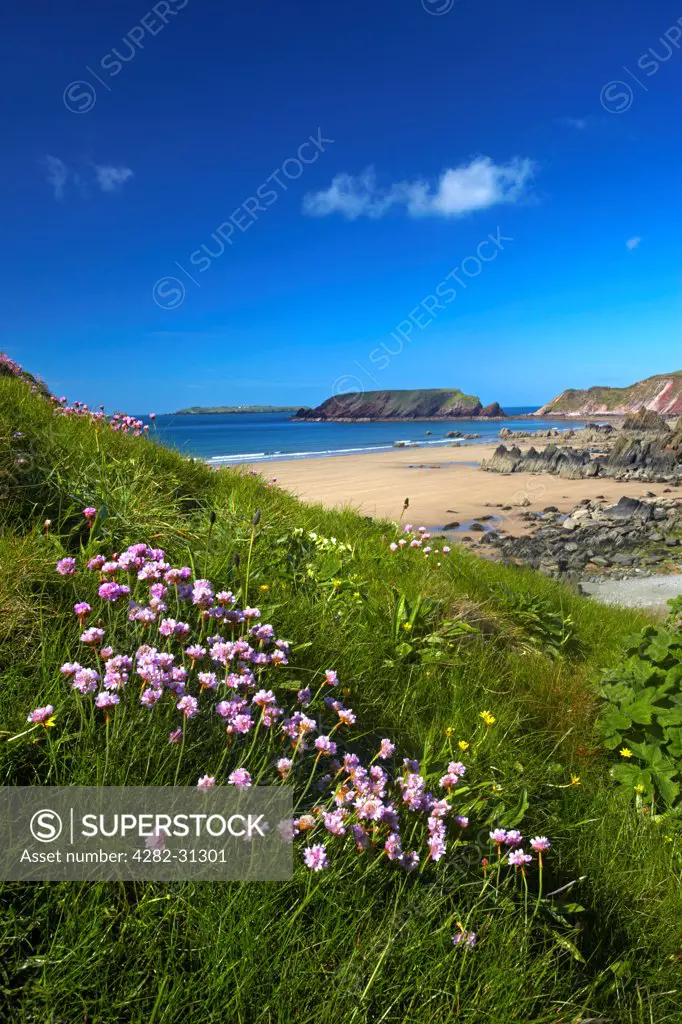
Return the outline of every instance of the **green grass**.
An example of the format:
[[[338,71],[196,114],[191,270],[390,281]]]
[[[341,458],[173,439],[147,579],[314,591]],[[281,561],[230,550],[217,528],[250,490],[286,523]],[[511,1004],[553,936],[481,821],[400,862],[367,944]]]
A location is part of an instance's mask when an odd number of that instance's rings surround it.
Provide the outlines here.
[[[594,733],[598,670],[617,663],[626,637],[644,624],[643,615],[597,606],[542,575],[481,560],[458,547],[438,566],[418,552],[389,552],[396,526],[300,502],[239,469],[215,473],[148,440],[122,436],[83,420],[57,417],[47,403],[9,376],[0,383],[0,772],[2,785],[172,784],[177,763],[166,733],[134,710],[114,720],[115,738],[107,745],[102,728],[81,727],[58,667],[77,653],[73,584],[54,573],[56,557],[80,554],[82,544],[109,553],[143,540],[165,549],[174,564],[187,564],[219,586],[247,593],[294,649],[285,678],[292,683],[335,667],[358,716],[357,730],[368,750],[385,735],[437,777],[453,754],[468,763],[467,782],[477,789],[468,842],[454,847],[451,857],[410,877],[371,856],[339,855],[328,871],[312,876],[301,864],[298,840],[295,875],[290,883],[5,883],[0,914],[0,1020],[29,1022],[290,1022],[532,1022],[557,1024],[597,1018],[641,1024],[679,1021],[680,858],[664,827],[643,820],[614,789]],[[527,835],[551,835],[544,892],[565,888],[526,923],[520,885],[483,896],[478,840],[494,822],[514,823]],[[190,785],[218,764],[222,740],[204,727],[190,733],[179,782]],[[48,745],[41,730],[13,743],[3,742],[25,729],[28,709],[50,702],[58,712]],[[352,551],[340,557],[292,538],[296,528],[345,541]],[[451,945],[457,919],[478,931],[478,945],[467,954]],[[101,511],[91,538],[80,511],[90,504]],[[486,731],[480,711],[491,711],[496,723]],[[461,738],[473,744],[464,755],[452,747]]]

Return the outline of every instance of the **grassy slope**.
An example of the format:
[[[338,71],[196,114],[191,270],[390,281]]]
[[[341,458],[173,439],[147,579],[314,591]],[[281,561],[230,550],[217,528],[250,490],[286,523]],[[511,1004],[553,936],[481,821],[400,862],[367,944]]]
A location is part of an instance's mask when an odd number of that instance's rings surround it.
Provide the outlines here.
[[[0,729],[14,734],[24,728],[27,709],[49,701],[60,707],[65,693],[57,668],[74,654],[73,594],[55,577],[53,541],[41,529],[46,516],[67,546],[77,544],[84,505],[106,506],[106,550],[144,539],[164,547],[180,565],[194,558],[197,574],[234,589],[245,581],[232,556],[246,551],[254,511],[262,509],[249,592],[266,585],[258,601],[280,635],[303,647],[292,660],[300,673],[333,666],[350,689],[361,728],[397,739],[403,752],[440,766],[450,753],[446,727],[462,738],[476,735],[480,709],[488,708],[497,719],[469,771],[499,788],[494,798],[513,808],[526,790],[529,805],[521,826],[525,834],[545,833],[553,837],[550,882],[558,886],[580,877],[570,896],[584,906],[574,938],[585,964],[545,928],[526,931],[518,908],[510,907],[477,922],[479,946],[464,957],[450,945],[453,916],[466,917],[472,899],[470,877],[455,860],[413,882],[354,856],[314,878],[299,865],[292,883],[276,885],[5,884],[0,919],[0,1019],[23,1021],[270,1022],[470,1021],[567,1022],[602,1014],[608,1021],[677,1021],[680,900],[669,846],[614,795],[592,736],[593,674],[616,659],[624,637],[642,623],[637,615],[594,606],[541,576],[484,562],[458,550],[439,569],[417,553],[389,554],[390,525],[302,504],[238,470],[216,473],[145,440],[125,437],[78,420],[60,419],[18,381],[0,378]],[[54,760],[41,741],[0,746],[2,785],[93,783],[102,767],[102,736],[83,736],[63,723]],[[396,656],[391,631],[397,590],[413,602],[421,594],[442,601],[439,614],[482,625],[484,633],[450,650],[444,664],[385,664]],[[306,586],[283,572],[280,538],[296,526],[335,536],[354,545],[354,557],[339,573],[341,585]],[[124,732],[110,753],[110,781],[168,783],[166,734]],[[510,609],[500,582],[574,619],[578,644],[570,660],[552,658],[533,642],[534,630]],[[186,785],[208,766],[189,748]],[[209,543],[208,512],[218,517]],[[582,782],[566,786],[574,772]]]

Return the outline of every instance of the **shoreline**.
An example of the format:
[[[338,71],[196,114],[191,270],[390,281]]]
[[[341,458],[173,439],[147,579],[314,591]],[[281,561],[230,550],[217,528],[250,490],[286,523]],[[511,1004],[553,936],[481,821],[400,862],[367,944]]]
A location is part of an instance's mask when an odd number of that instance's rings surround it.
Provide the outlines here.
[[[604,478],[569,480],[556,476],[523,472],[505,475],[480,471],[479,462],[494,452],[499,443],[474,442],[445,450],[427,461],[414,449],[399,449],[333,458],[283,459],[277,463],[276,483],[303,500],[331,508],[352,507],[361,514],[392,521],[400,520],[405,499],[409,497],[409,506],[402,519],[440,532],[447,523],[458,522],[459,528],[445,533],[454,540],[467,536],[476,543],[484,533],[479,529],[469,531],[470,524],[494,514],[496,529],[512,536],[524,535],[536,525],[524,517],[529,512],[541,512],[548,506],[555,506],[561,514],[567,514],[584,499],[602,499],[615,505],[622,496],[641,497],[646,490],[657,496],[680,495],[682,489],[665,484],[644,484],[640,481],[620,481]],[[264,475],[262,463],[243,463],[245,469]],[[527,438],[520,445],[525,449],[530,445]],[[472,448],[478,457],[472,459]]]
[[[453,449],[472,447],[490,446],[495,447],[515,439],[497,434],[492,437],[459,433],[457,437],[430,437],[430,432],[423,436],[359,447],[316,450],[301,452],[258,452],[218,455],[205,458],[206,464],[214,467],[247,465],[286,461],[294,461],[335,458],[399,451],[417,451],[425,449],[449,447]],[[548,430],[540,427],[536,431],[528,432],[518,439],[523,443],[534,440],[551,442],[553,438],[548,434]],[[582,425],[571,424],[565,427],[565,431],[580,429]],[[564,431],[557,427],[552,427],[560,436]]]
[[[360,448],[346,449],[331,449],[322,451],[274,453],[244,453],[214,457],[206,460],[209,466],[229,466],[252,465],[284,461],[302,461],[333,458],[343,458],[398,451],[415,452],[431,448],[448,448],[457,449],[487,446],[494,449],[510,439],[498,437],[494,442],[485,437],[464,437],[458,438],[443,438],[432,440],[413,439]],[[538,440],[551,441],[543,430],[537,430]],[[528,434],[521,440],[525,442],[532,436]]]

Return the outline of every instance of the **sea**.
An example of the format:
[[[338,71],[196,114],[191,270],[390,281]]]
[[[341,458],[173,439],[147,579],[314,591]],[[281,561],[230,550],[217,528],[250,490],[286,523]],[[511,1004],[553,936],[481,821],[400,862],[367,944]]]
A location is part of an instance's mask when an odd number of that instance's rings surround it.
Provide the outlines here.
[[[581,425],[577,420],[568,421],[535,419],[522,421],[511,419],[487,421],[474,420],[338,423],[291,422],[290,413],[240,413],[230,414],[157,415],[151,426],[151,433],[168,446],[217,466],[253,462],[275,462],[279,460],[340,456],[390,450],[398,442],[409,442],[420,448],[433,449],[454,443],[444,435],[450,431],[480,434],[480,438],[463,444],[489,443],[498,440],[501,428],[537,431],[553,428],[564,429]],[[531,414],[535,408],[524,407],[507,409],[511,417]],[[147,417],[141,417],[145,423],[151,423]]]

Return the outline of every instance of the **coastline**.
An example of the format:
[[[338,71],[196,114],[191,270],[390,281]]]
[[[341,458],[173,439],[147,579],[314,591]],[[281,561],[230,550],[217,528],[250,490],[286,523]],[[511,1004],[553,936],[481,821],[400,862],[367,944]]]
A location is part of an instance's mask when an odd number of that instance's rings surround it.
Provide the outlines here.
[[[397,521],[401,516],[405,497],[411,502],[402,520],[440,530],[450,522],[459,522],[459,529],[446,532],[454,541],[466,536],[478,541],[483,533],[469,531],[470,523],[485,516],[495,518],[485,520],[497,529],[516,536],[527,533],[531,525],[522,515],[553,506],[566,515],[582,500],[602,497],[610,503],[616,503],[622,496],[639,497],[647,490],[659,497],[670,491],[669,485],[599,478],[570,480],[547,474],[516,473],[507,475],[480,471],[479,462],[493,454],[499,443],[475,443],[455,446],[429,459],[424,458],[423,450],[399,449],[333,458],[284,459],[277,462],[275,479],[278,485],[302,499],[329,508],[351,507],[362,514]],[[244,463],[245,469],[267,476],[262,463]],[[532,443],[525,439],[520,445],[524,450]]]

